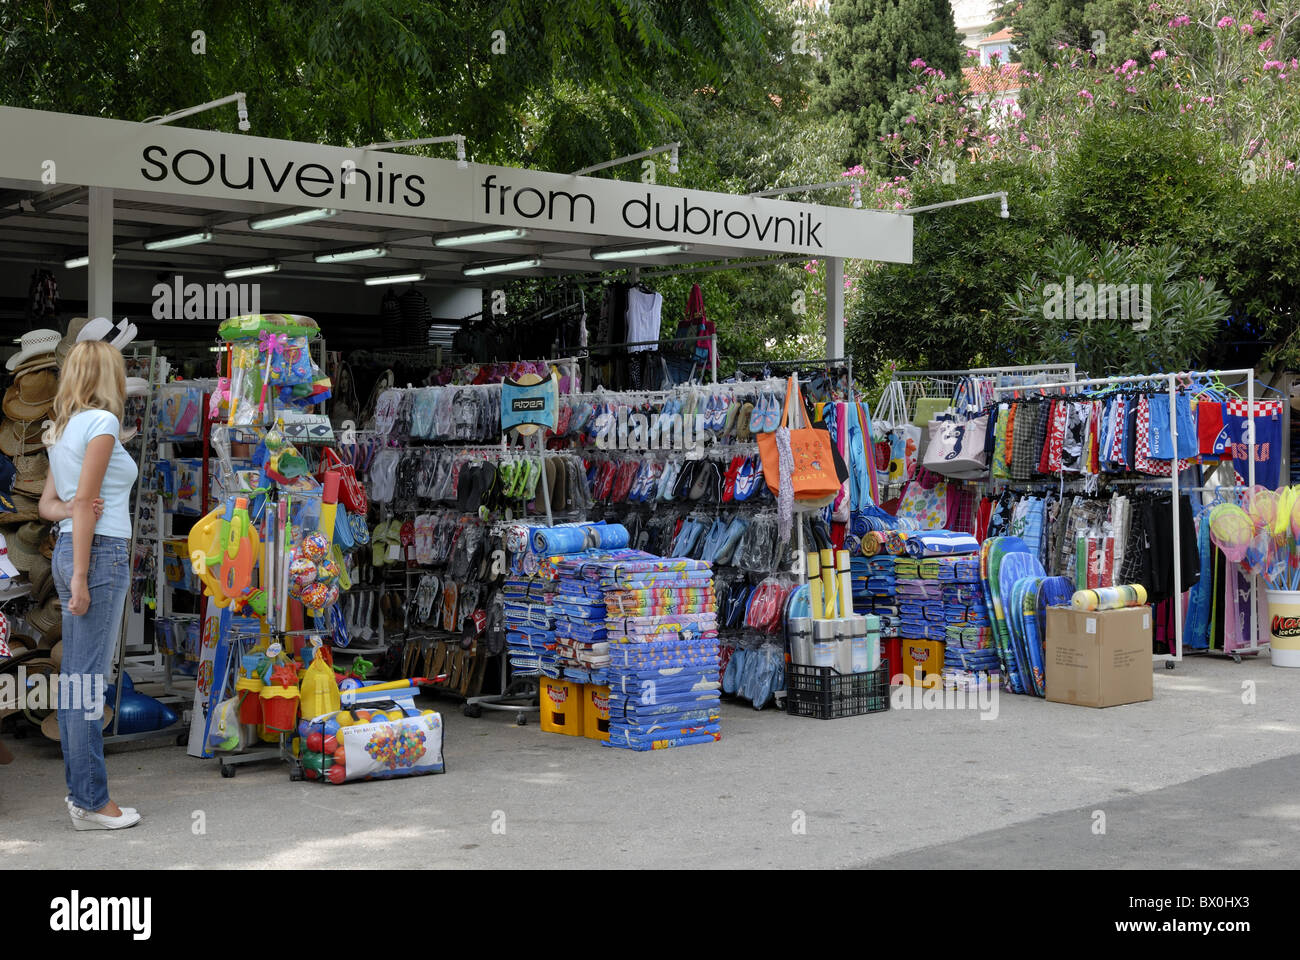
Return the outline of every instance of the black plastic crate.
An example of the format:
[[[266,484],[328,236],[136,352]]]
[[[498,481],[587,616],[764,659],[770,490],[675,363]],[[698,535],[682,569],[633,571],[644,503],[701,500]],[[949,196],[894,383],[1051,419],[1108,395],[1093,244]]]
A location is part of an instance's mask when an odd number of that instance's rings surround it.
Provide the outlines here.
[[[875,671],[844,675],[831,667],[787,664],[786,689],[787,714],[820,719],[830,719],[862,715],[889,710],[890,695],[890,662],[886,657]]]

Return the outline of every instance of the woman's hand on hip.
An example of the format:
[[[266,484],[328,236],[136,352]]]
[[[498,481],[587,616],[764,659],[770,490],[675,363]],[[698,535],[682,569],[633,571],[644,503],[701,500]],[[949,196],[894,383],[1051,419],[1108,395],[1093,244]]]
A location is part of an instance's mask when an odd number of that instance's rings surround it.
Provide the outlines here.
[[[73,501],[69,500],[59,500],[60,516],[53,518],[54,520],[71,519],[72,513]],[[104,498],[100,497],[93,500],[93,505],[94,515],[97,521],[102,517],[105,503]]]
[[[68,603],[68,612],[75,616],[83,616],[88,610],[90,603],[90,598],[86,576],[74,576],[70,585],[70,597]]]

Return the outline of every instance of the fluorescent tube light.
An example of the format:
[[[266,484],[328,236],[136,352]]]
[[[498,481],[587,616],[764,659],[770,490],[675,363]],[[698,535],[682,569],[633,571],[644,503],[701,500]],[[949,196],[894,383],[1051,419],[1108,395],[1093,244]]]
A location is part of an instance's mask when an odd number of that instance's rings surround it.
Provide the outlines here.
[[[315,263],[336,263],[383,257],[388,254],[388,248],[381,246],[357,248],[318,254],[314,256]]]
[[[364,285],[371,286],[410,283],[420,282],[425,278],[423,273],[416,272],[412,273],[368,277],[364,279]]]
[[[339,210],[328,208],[313,208],[259,218],[249,220],[249,226],[256,230],[268,230],[301,224],[321,219],[332,217],[338,214]]]
[[[590,256],[594,260],[608,260],[633,259],[665,255],[688,252],[691,248],[688,244],[664,244],[634,248],[619,248],[592,249]]]
[[[150,241],[146,241],[143,245],[145,250],[154,251],[162,251],[211,241],[213,237],[211,230],[201,230]]]
[[[84,254],[79,256],[68,259],[63,262],[66,269],[75,269],[89,266],[89,254]],[[112,255],[112,260],[116,259],[115,251]]]
[[[280,263],[273,263],[251,264],[233,267],[223,270],[224,278],[230,279],[276,272],[280,269]]]
[[[528,235],[528,230],[521,228],[502,229],[450,235],[434,238],[434,247],[445,248],[500,242],[504,241],[522,239]]]
[[[519,260],[478,265],[476,266],[467,266],[462,269],[462,276],[476,276],[530,269],[540,266],[542,261],[539,257]]]

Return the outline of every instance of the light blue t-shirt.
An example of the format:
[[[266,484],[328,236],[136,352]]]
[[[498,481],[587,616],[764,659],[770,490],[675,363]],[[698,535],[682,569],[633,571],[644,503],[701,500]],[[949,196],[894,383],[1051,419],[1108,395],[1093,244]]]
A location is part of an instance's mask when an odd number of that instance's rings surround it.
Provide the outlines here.
[[[98,436],[109,435],[114,439],[113,451],[101,485],[100,495],[105,501],[103,513],[95,528],[95,534],[128,539],[132,536],[132,520],[129,504],[130,492],[138,477],[137,465],[119,441],[120,423],[111,412],[103,410],[84,410],[71,417],[58,441],[49,450],[50,468],[57,494],[61,500],[71,501],[76,495],[87,448],[90,441]],[[71,533],[73,521],[70,517],[60,522],[60,531]]]

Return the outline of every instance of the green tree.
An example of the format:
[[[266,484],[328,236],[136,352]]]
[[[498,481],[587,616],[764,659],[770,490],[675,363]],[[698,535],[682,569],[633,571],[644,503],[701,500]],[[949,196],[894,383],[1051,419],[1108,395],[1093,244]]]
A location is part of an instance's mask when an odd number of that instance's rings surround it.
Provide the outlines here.
[[[716,52],[731,42],[761,46],[773,21],[762,0],[658,0],[630,5],[614,0],[455,2],[451,0],[185,0],[127,4],[98,0],[74,4],[16,0],[0,5],[0,102],[27,107],[138,120],[242,90],[247,93],[254,134],[350,145],[455,132],[467,135],[476,160],[563,170],[644,147],[646,138],[670,113],[668,91],[716,84],[726,71]],[[200,127],[234,130],[233,110],[187,121]],[[203,31],[204,53],[195,53],[195,30]]]
[[[960,41],[948,0],[837,0],[831,6],[831,21],[821,41],[822,58],[817,73],[816,102],[823,111],[847,116],[852,137],[847,155],[840,158],[847,164],[865,161],[879,152],[879,137],[894,130],[889,120],[891,103],[913,82],[913,63],[918,60],[948,75],[957,75],[961,65]]]
[[[1051,62],[1059,44],[1091,51],[1099,64],[1120,63],[1140,48],[1134,33],[1139,23],[1139,0],[995,0],[993,29],[1011,28],[1015,46],[1014,59],[1030,63]]]
[[[1187,369],[1196,365],[1224,328],[1230,302],[1211,280],[1192,277],[1176,245],[1124,246],[1112,243],[1096,249],[1065,235],[1051,242],[1041,253],[1038,267],[1023,277],[1005,299],[1004,313],[1014,322],[1036,332],[1035,349],[1023,358],[1046,362],[1073,362],[1093,376],[1130,374]]]

